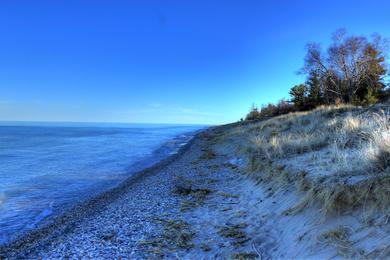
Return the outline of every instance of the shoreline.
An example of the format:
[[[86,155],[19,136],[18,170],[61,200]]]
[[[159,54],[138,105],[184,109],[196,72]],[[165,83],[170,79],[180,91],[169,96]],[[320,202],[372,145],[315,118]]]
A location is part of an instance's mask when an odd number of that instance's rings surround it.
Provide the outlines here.
[[[213,126],[204,129],[195,131],[192,138],[185,144],[178,147],[178,149],[176,153],[168,155],[168,157],[156,163],[149,167],[133,173],[127,178],[114,187],[74,205],[61,214],[42,221],[36,228],[20,235],[14,239],[1,245],[0,246],[0,257],[7,257],[8,254],[14,252],[12,251],[33,247],[38,243],[42,243],[45,237],[60,233],[68,227],[66,226],[71,226],[87,218],[90,218],[99,213],[103,207],[108,205],[119,198],[127,189],[148,177],[158,172],[165,167],[178,159],[189,149],[202,133],[209,131]]]
[[[374,181],[354,187],[345,183],[332,186],[319,182],[310,182],[315,176],[310,175],[317,166],[314,155],[329,151],[327,145],[320,150],[289,151],[285,158],[276,156],[266,157],[268,151],[269,139],[259,139],[258,135],[275,137],[275,132],[281,138],[297,129],[308,127],[304,117],[321,117],[317,121],[323,124],[330,120],[342,121],[350,112],[334,108],[313,111],[307,114],[295,114],[247,124],[237,123],[209,128],[197,133],[189,143],[181,148],[179,153],[140,173],[118,187],[90,202],[90,206],[77,208],[51,226],[11,245],[8,250],[0,252],[0,259],[61,259],[65,258],[112,259],[278,259],[384,258],[390,255],[389,216],[377,199],[380,194],[387,203],[388,194],[381,183]],[[356,204],[356,194],[362,194],[361,190],[367,186],[368,191],[364,193],[364,205]],[[338,180],[341,176],[337,175],[327,180]],[[298,175],[296,170],[306,170]],[[317,180],[326,180],[319,175]],[[327,187],[336,188],[336,193]],[[316,126],[320,130],[328,128]],[[285,132],[281,126],[288,127]],[[351,198],[352,203],[344,198]],[[331,211],[332,207],[338,211]]]

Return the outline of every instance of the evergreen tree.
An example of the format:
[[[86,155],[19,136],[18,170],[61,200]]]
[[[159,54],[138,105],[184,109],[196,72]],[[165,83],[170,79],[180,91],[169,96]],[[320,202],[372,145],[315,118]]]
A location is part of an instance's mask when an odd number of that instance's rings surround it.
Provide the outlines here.
[[[292,100],[291,100],[294,104],[295,107],[299,110],[305,109],[306,105],[307,97],[307,86],[304,84],[294,85],[290,90],[289,93],[292,98]]]
[[[310,105],[310,108],[314,108],[322,104],[324,104],[324,99],[321,90],[321,83],[317,73],[316,72],[312,72],[309,76],[306,84],[308,87],[308,93],[307,102],[309,107]]]
[[[378,101],[378,98],[374,95],[372,90],[370,89],[368,89],[367,93],[363,100],[362,104],[366,106],[368,106],[374,104]]]

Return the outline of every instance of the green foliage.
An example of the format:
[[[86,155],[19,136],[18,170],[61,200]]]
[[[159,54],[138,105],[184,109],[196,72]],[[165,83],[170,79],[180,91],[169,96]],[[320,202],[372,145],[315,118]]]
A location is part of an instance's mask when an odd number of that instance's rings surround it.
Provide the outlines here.
[[[378,102],[380,96],[374,94],[374,91],[371,89],[367,89],[367,93],[362,97],[358,95],[354,95],[352,98],[351,102],[353,105],[362,106],[369,106]]]
[[[348,36],[345,30],[338,30],[333,35],[332,42],[324,53],[319,44],[309,44],[307,47],[307,53],[305,59],[305,64],[301,72],[306,75],[313,86],[313,92],[320,93],[324,99],[319,103],[335,104],[337,100],[343,103],[369,103],[374,101],[373,97],[377,97],[382,94],[386,85],[384,81],[387,73],[385,59],[385,53],[387,52],[386,41],[376,34],[370,39],[363,36]],[[313,102],[317,104],[319,100]],[[370,89],[371,93],[368,93]]]
[[[292,98],[291,102],[292,101],[296,106],[299,106],[301,103],[302,105],[305,103],[307,94],[307,89],[306,85],[302,84],[298,84],[300,85],[294,85],[296,86],[292,87],[289,93]]]
[[[291,100],[294,104],[294,105],[297,109],[301,109],[305,107],[307,100],[307,86],[303,84],[299,84],[294,86],[290,89],[289,94],[292,98],[292,100]]]
[[[325,105],[349,103],[356,105],[368,106],[382,100],[386,100],[390,95],[390,90],[386,88],[387,84],[386,80],[389,80],[386,67],[385,56],[387,49],[386,40],[383,40],[378,34],[369,39],[363,36],[347,36],[345,30],[337,30],[332,37],[332,42],[325,52],[322,51],[320,44],[312,43],[307,45],[307,53],[304,62],[304,66],[299,72],[307,76],[306,83],[293,86],[289,92],[291,98],[290,102],[282,100],[277,105],[270,103],[268,105],[262,106],[260,110],[253,105],[245,120],[252,120],[266,118],[288,113],[294,111],[300,111],[309,110],[321,105]]]
[[[245,120],[254,120],[258,118],[259,118],[260,114],[260,112],[258,110],[257,106],[254,104],[253,103],[249,113],[246,116]]]
[[[252,105],[252,107],[250,111],[246,116],[246,120],[256,120],[273,117],[276,116],[296,111],[293,105],[283,99],[281,99],[276,105],[271,103],[266,104],[268,105],[263,105],[260,110],[254,105]]]
[[[363,105],[368,106],[374,104],[378,101],[378,98],[376,97],[371,89],[368,89],[368,91],[366,95],[363,100]]]
[[[324,104],[324,98],[321,89],[321,83],[317,73],[313,72],[309,75],[309,76],[307,80],[308,91],[307,104],[310,108],[314,108],[320,105]]]

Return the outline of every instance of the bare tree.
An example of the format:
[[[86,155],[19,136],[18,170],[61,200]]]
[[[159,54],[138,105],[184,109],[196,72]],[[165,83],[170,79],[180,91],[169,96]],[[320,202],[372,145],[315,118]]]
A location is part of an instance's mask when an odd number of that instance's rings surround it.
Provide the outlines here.
[[[332,39],[332,43],[328,48],[326,53],[323,52],[320,45],[315,43],[311,43],[307,45],[307,52],[304,65],[301,72],[308,75],[315,73],[319,77],[322,90],[329,102],[339,99],[344,102],[352,102],[354,98],[362,99],[370,89],[371,93],[376,93],[384,88],[383,80],[386,73],[386,67],[384,54],[387,46],[385,41],[378,35],[374,35],[371,41],[363,36],[347,36],[345,29],[340,29],[333,34]]]

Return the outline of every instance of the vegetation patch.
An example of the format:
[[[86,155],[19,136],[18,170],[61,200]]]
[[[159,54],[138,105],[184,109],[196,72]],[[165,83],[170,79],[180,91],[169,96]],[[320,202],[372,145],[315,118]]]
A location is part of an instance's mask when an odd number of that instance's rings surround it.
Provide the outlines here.
[[[193,188],[195,187],[189,185],[188,182],[183,182],[183,183],[176,185],[174,192],[176,194],[183,196],[185,196],[181,202],[181,211],[184,211],[203,205],[205,200],[209,194],[211,194],[213,191],[207,188]]]
[[[257,182],[269,185],[268,197],[272,195],[275,191],[288,185],[303,193],[303,199],[296,206],[285,211],[286,215],[297,213],[308,207],[315,205],[320,207],[324,215],[344,213],[363,207],[373,209],[383,209],[390,205],[389,177],[390,161],[390,133],[389,118],[379,105],[368,109],[359,108],[348,105],[321,107],[309,112],[300,112],[284,115],[261,121],[241,127],[240,138],[247,137],[246,149],[241,149],[242,157],[247,158],[246,174]]]
[[[238,166],[234,164],[227,162],[229,163],[224,163],[223,166],[227,168],[229,168],[233,170],[239,169],[238,168]]]
[[[294,207],[285,211],[284,214],[288,215],[300,212],[306,208],[315,205],[319,205],[324,215],[331,215],[349,212],[362,207],[366,209],[372,208],[383,209],[390,205],[390,190],[388,190],[390,183],[390,177],[379,177],[377,178],[363,181],[353,185],[339,184],[333,184],[329,183],[326,185],[311,184],[312,186],[305,194],[300,203]]]
[[[191,164],[196,166],[197,165],[200,163],[200,160],[196,159],[198,160],[195,160],[191,161]]]
[[[205,243],[201,243],[200,248],[203,250],[201,251],[207,252],[211,251],[211,249],[209,245]]]
[[[218,192],[217,194],[225,198],[238,198],[241,196],[238,194],[234,194],[222,192]]]
[[[236,260],[240,260],[253,259],[257,259],[259,257],[257,253],[253,252],[239,252],[241,253],[236,253],[232,254],[231,259]]]
[[[347,258],[354,257],[358,256],[361,257],[361,252],[356,251],[353,247],[351,242],[349,240],[349,229],[343,226],[337,226],[336,228],[326,231],[319,235],[317,239],[321,243],[332,245],[336,247],[338,254],[342,256]]]
[[[148,252],[156,255],[163,256],[167,252],[174,252],[177,248],[184,249],[188,250],[194,247],[192,240],[196,233],[192,231],[189,224],[181,220],[165,219],[154,219],[155,222],[163,225],[162,236],[155,239],[141,241],[140,243],[149,247]]]
[[[204,148],[203,153],[200,157],[200,159],[205,160],[210,160],[215,159],[216,155],[214,152],[209,149],[205,149]]]
[[[221,167],[219,165],[215,164],[216,165],[211,165],[207,166],[207,168],[213,171],[215,171],[219,169]]]
[[[102,237],[100,238],[106,241],[110,241],[115,239],[116,235],[117,235],[115,230],[110,230],[103,232],[100,237]]]
[[[245,245],[245,243],[249,241],[251,239],[247,237],[247,236],[244,230],[248,225],[245,223],[241,223],[237,224],[227,224],[226,226],[220,227],[218,229],[217,233],[221,236],[226,238],[230,238],[232,240],[231,243],[233,246],[238,247]]]

